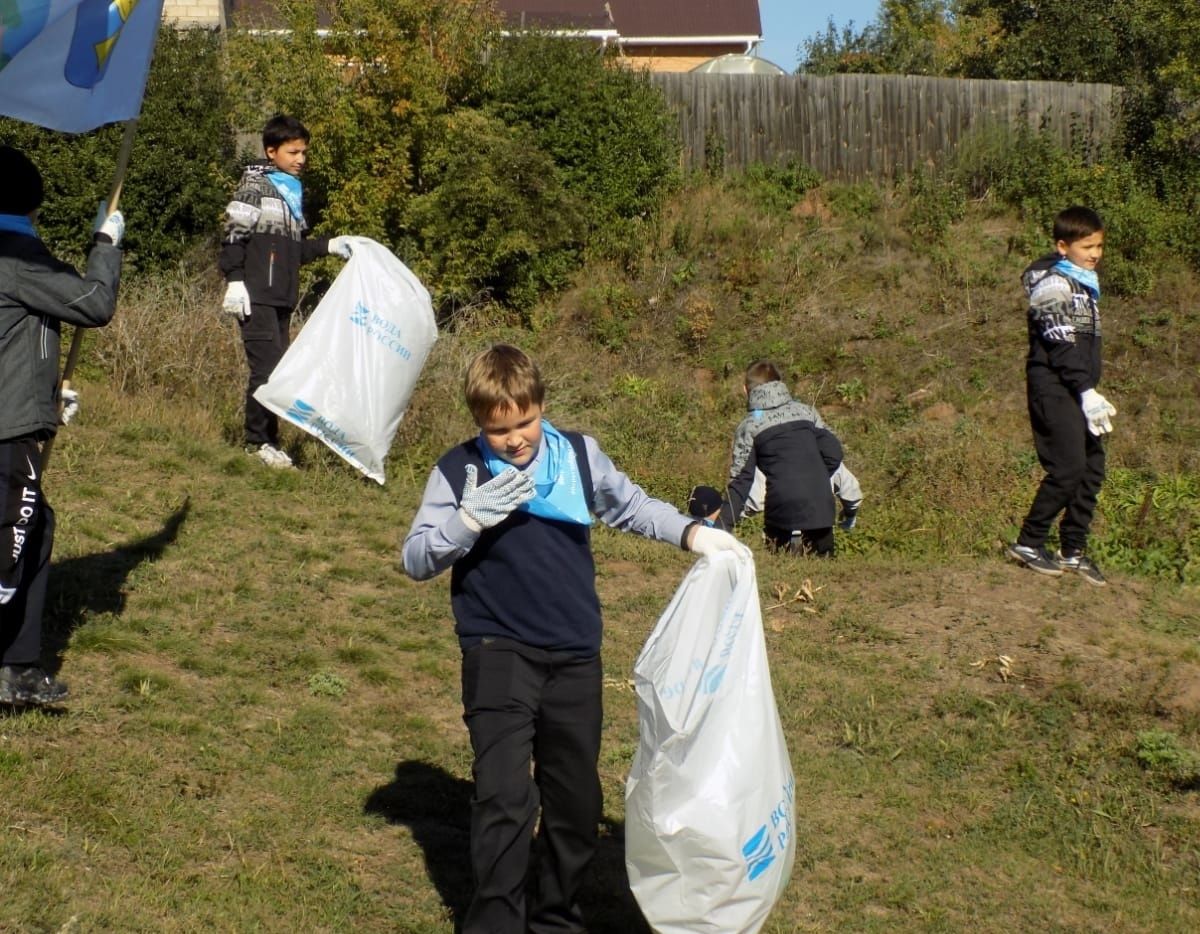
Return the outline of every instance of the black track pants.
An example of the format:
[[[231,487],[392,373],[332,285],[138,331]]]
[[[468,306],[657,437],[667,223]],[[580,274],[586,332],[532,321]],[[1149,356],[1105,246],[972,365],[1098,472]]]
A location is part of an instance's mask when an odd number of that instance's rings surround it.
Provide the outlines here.
[[[794,532],[765,527],[764,532],[769,544],[776,548],[792,554],[822,557],[833,557],[835,553],[835,539],[832,527],[796,531]]]
[[[462,929],[463,934],[543,934],[585,931],[577,903],[578,892],[597,846],[602,799],[597,767],[602,720],[602,668],[599,656],[583,659],[496,640],[464,651],[462,670],[464,714],[474,753],[470,851],[476,889]],[[525,898],[532,840],[540,805],[541,819],[537,843],[536,887],[527,912]]]
[[[0,664],[35,664],[41,659],[42,619],[54,533],[54,512],[45,501],[41,487],[40,449],[32,437],[0,441]]]
[[[253,398],[254,391],[266,382],[289,345],[291,309],[253,303],[250,317],[239,326],[249,369],[249,377],[245,400],[245,443],[256,447],[265,443],[277,446],[279,441],[277,416]]]
[[[1030,387],[1028,404],[1037,455],[1046,474],[1041,483],[1020,532],[1017,543],[1033,547],[1042,547],[1057,516],[1062,513],[1059,530],[1060,546],[1064,551],[1083,551],[1086,545],[1089,529],[1105,474],[1105,452],[1102,440],[1091,434],[1077,398],[1065,388],[1054,390],[1036,390]]]

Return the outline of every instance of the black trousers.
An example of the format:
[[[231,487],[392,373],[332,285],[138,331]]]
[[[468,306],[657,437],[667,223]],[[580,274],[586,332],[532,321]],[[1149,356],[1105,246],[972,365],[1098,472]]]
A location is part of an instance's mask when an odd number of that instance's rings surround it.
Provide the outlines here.
[[[773,548],[801,555],[812,555],[820,557],[833,557],[835,553],[835,540],[832,527],[794,531],[786,531],[764,526],[764,533],[768,542]]]
[[[31,436],[0,442],[0,664],[38,664],[42,646],[42,620],[55,527],[54,512],[44,498],[41,487],[41,456],[38,442]]]
[[[602,799],[598,770],[602,712],[602,664],[599,656],[585,658],[546,652],[499,639],[466,649],[462,663],[463,712],[474,752],[474,792],[471,804],[470,854],[476,888],[464,921],[463,934],[513,934],[585,931],[577,901],[578,892],[597,846]],[[539,805],[541,810],[532,901],[527,910],[526,894]]]
[[[245,443],[256,447],[266,443],[277,446],[279,439],[277,416],[253,398],[254,391],[266,382],[289,345],[291,309],[257,304],[252,304],[250,317],[239,325],[249,370],[249,376],[245,399]]]
[[[1105,451],[1102,439],[1090,433],[1078,399],[1066,388],[1045,390],[1029,387],[1028,405],[1037,456],[1046,474],[1041,482],[1018,537],[1018,544],[1034,547],[1042,547],[1057,516],[1062,514],[1059,526],[1060,547],[1065,551],[1080,552],[1085,548],[1091,523],[1105,474]]]

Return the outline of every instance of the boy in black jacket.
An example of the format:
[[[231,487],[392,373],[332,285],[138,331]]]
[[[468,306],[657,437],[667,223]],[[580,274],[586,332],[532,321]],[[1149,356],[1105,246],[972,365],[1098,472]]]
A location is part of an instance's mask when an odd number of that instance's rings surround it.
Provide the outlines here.
[[[1101,329],[1098,303],[1100,288],[1095,269],[1103,253],[1104,229],[1098,213],[1079,205],[1060,212],[1054,222],[1055,252],[1032,263],[1021,277],[1029,299],[1028,324],[1029,349],[1026,364],[1028,408],[1038,457],[1045,473],[1016,542],[1007,547],[1009,556],[1042,575],[1057,576],[1069,570],[1095,586],[1107,583],[1099,568],[1084,554],[1088,533],[1105,473],[1105,453],[1102,436],[1110,432],[1115,408],[1096,390],[1101,374]],[[1045,545],[1052,523],[1061,512],[1058,553],[1050,556]]]
[[[520,349],[501,343],[475,356],[466,374],[464,395],[481,433],[444,454],[430,474],[421,504],[403,546],[403,565],[409,576],[422,581],[451,567],[451,603],[462,653],[462,699],[474,755],[470,855],[476,888],[461,934],[576,934],[585,930],[576,898],[597,845],[602,799],[597,766],[602,725],[602,623],[590,543],[592,514],[608,525],[708,555],[721,550],[749,551],[727,532],[693,522],[662,501],[651,498],[616,467],[590,436],[560,431],[542,418],[544,384],[535,363]],[[539,823],[540,856],[532,904],[526,909],[526,886],[534,826]]]
[[[294,466],[289,456],[279,448],[278,417],[254,398],[253,391],[266,382],[288,347],[291,314],[299,299],[299,266],[328,254],[349,258],[351,247],[347,237],[305,239],[308,225],[303,215],[301,175],[305,167],[310,133],[298,119],[276,114],[264,127],[262,138],[266,160],[248,166],[225,213],[225,226],[219,266],[228,283],[223,302],[223,311],[238,320],[250,374],[245,399],[245,442],[248,450],[269,466],[284,469]]]
[[[122,257],[119,244],[125,225],[121,213],[100,211],[84,276],[51,255],[33,226],[43,197],[42,176],[26,156],[10,147],[0,147],[0,330],[0,704],[53,704],[68,695],[67,686],[41,669],[42,619],[55,527],[54,512],[44,498],[41,485],[41,448],[78,407],[76,395],[62,394],[71,404],[60,413],[58,362],[61,323],[97,328],[108,323],[114,314]]]

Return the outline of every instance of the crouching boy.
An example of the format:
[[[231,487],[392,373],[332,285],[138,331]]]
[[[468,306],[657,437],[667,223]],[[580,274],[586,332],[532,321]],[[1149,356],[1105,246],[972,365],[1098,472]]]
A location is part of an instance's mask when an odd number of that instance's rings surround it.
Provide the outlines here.
[[[602,711],[601,616],[590,546],[591,515],[608,525],[705,554],[746,548],[728,533],[691,520],[667,504],[650,497],[615,466],[590,436],[558,430],[543,418],[544,384],[534,361],[516,347],[499,344],[475,356],[465,375],[465,400],[481,432],[447,452],[434,467],[402,551],[405,571],[416,580],[428,579],[450,566],[452,607],[462,654],[462,699],[474,756],[470,846],[475,891],[462,928],[464,934],[585,931],[576,897],[596,847],[602,800],[598,769]],[[539,856],[532,902],[526,909],[525,890],[540,805]]]

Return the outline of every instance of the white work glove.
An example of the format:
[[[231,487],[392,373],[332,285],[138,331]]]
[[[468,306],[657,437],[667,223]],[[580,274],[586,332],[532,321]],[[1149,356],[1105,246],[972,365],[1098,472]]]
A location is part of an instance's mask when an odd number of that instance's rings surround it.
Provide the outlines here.
[[[1101,436],[1112,431],[1110,417],[1116,414],[1117,410],[1106,398],[1094,389],[1088,389],[1082,393],[1080,399],[1081,407],[1086,418],[1089,431],[1096,436]]]
[[[244,322],[250,317],[251,311],[250,297],[244,283],[240,281],[228,282],[222,305],[222,311],[226,314],[236,317],[239,322]]]
[[[94,223],[93,233],[106,235],[114,246],[119,246],[125,227],[124,217],[120,211],[108,212],[107,207],[107,202],[101,201]]]
[[[524,472],[514,468],[508,469],[481,486],[477,486],[477,470],[475,465],[469,464],[465,467],[466,477],[459,511],[468,527],[478,531],[496,526],[520,506],[535,497],[536,491],[533,478]]]
[[[691,536],[689,550],[702,556],[710,556],[722,551],[733,551],[744,557],[751,556],[750,549],[728,532],[715,528],[702,525],[696,525]]]
[[[60,413],[60,424],[67,425],[79,413],[79,396],[77,391],[67,388],[62,388],[60,395],[62,406]]]
[[[353,251],[351,237],[345,236],[337,236],[330,239],[328,243],[328,253],[346,259],[350,259]]]
[[[860,504],[858,503],[851,505],[843,503],[839,525],[842,530],[848,532],[854,529],[856,522]]]

